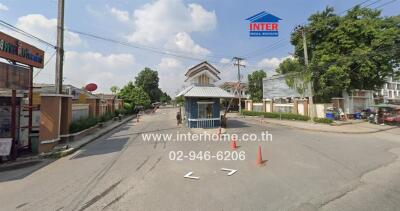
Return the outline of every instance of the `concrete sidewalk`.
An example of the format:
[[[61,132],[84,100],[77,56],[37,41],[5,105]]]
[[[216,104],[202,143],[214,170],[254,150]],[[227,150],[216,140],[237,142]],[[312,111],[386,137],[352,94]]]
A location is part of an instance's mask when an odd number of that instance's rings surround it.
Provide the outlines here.
[[[34,165],[40,162],[45,159],[54,159],[66,156],[73,153],[79,149],[87,144],[108,133],[129,121],[136,117],[136,115],[132,115],[122,119],[121,121],[112,121],[108,122],[102,127],[97,127],[95,131],[92,133],[79,140],[58,145],[50,152],[37,155],[30,156],[17,158],[17,160],[13,161],[5,162],[7,163],[0,164],[0,172],[14,169],[23,168],[27,166]]]
[[[265,125],[271,124],[283,126],[303,130],[321,132],[337,133],[348,134],[363,134],[374,133],[393,129],[400,130],[398,126],[383,125],[379,125],[373,124],[367,122],[363,122],[354,124],[348,124],[332,125],[320,123],[315,123],[302,121],[288,120],[282,120],[270,118],[265,118],[246,116],[245,118],[233,115],[229,118],[237,118],[242,120]]]
[[[79,140],[62,144],[57,146],[51,152],[42,154],[39,156],[46,158],[48,157],[53,158],[57,158],[66,156],[73,153],[82,147],[102,136],[105,135],[120,126],[136,117],[136,115],[132,115],[125,118],[120,121],[113,121],[106,123],[106,125],[102,127],[97,127],[95,131],[91,134],[90,134]]]

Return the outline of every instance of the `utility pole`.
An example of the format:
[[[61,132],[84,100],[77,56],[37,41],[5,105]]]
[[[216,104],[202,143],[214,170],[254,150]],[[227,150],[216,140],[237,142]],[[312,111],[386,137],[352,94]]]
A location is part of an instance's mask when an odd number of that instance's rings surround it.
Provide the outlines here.
[[[64,51],[63,47],[64,39],[64,0],[58,0],[58,9],[57,30],[57,44],[56,51],[57,49],[56,60],[56,69],[55,84],[55,88],[56,94],[62,94],[63,73],[63,67]]]
[[[235,57],[232,59],[236,61],[236,63],[234,63],[234,66],[237,66],[238,74],[238,83],[237,87],[239,96],[239,114],[241,114],[241,86],[240,88],[241,82],[240,67],[245,67],[245,65],[241,64],[241,61],[245,60],[243,58]]]
[[[310,91],[308,92],[309,96],[309,102],[310,110],[309,108],[310,114],[310,118],[312,122],[315,115],[314,111],[313,94],[312,82],[312,78],[310,75],[310,80],[308,84],[308,88],[306,88]],[[305,29],[302,25],[301,27],[300,25],[299,30],[301,30],[301,33],[303,41],[303,45],[304,55],[305,65],[308,69],[309,64],[308,59],[308,53],[306,39]]]

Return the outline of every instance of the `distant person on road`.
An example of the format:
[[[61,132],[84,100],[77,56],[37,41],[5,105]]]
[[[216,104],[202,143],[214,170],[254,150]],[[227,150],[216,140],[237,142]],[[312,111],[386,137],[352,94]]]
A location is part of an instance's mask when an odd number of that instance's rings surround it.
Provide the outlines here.
[[[180,110],[179,113],[178,111],[176,117],[177,121],[177,125],[180,126],[178,125],[182,123],[182,118]]]

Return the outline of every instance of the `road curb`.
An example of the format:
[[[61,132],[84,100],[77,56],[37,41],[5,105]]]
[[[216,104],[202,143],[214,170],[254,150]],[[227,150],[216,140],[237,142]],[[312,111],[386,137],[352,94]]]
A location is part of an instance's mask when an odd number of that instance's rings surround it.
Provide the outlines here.
[[[273,122],[263,121],[270,124],[274,124],[282,126],[284,126],[296,129],[309,131],[316,132],[336,133],[341,134],[369,134],[374,133],[381,132],[389,130],[395,129],[396,127],[381,129],[369,131],[338,131],[324,130],[314,129],[299,127],[283,124]]]
[[[40,155],[41,158],[54,158],[56,159],[67,156],[74,153],[75,152],[81,148],[94,141],[100,137],[119,127],[129,121],[135,118],[136,116],[137,115],[133,115],[129,117],[126,117],[128,118],[122,120],[121,122],[109,128],[103,128],[100,133],[97,134],[92,137],[85,142],[75,147],[72,147],[67,149],[54,152],[47,153],[43,154]]]
[[[368,134],[381,132],[390,130],[398,128],[398,127],[393,126],[395,127],[381,129],[369,131],[335,131],[319,129],[313,129],[301,127],[298,127],[281,123],[273,122],[268,121],[264,119],[263,122],[276,125],[288,127],[290,128],[302,130],[316,132],[334,133],[339,134]],[[332,125],[330,126],[337,127],[341,127]]]
[[[35,164],[40,162],[44,159],[39,156],[36,156],[27,158],[19,159],[15,160],[17,161],[12,161],[2,164],[0,164],[0,172],[5,171],[14,170],[22,168],[28,165],[30,166],[30,164],[35,163]]]

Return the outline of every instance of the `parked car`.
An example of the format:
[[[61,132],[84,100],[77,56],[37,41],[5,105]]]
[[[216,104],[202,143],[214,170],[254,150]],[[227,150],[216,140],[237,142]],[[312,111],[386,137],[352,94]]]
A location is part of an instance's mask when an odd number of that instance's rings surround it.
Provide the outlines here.
[[[160,108],[158,107],[162,104],[159,102],[154,102],[156,103],[152,103],[152,107],[155,108]]]
[[[396,115],[398,116],[388,116],[384,118],[384,122],[390,124],[399,125],[400,123],[400,115]]]

